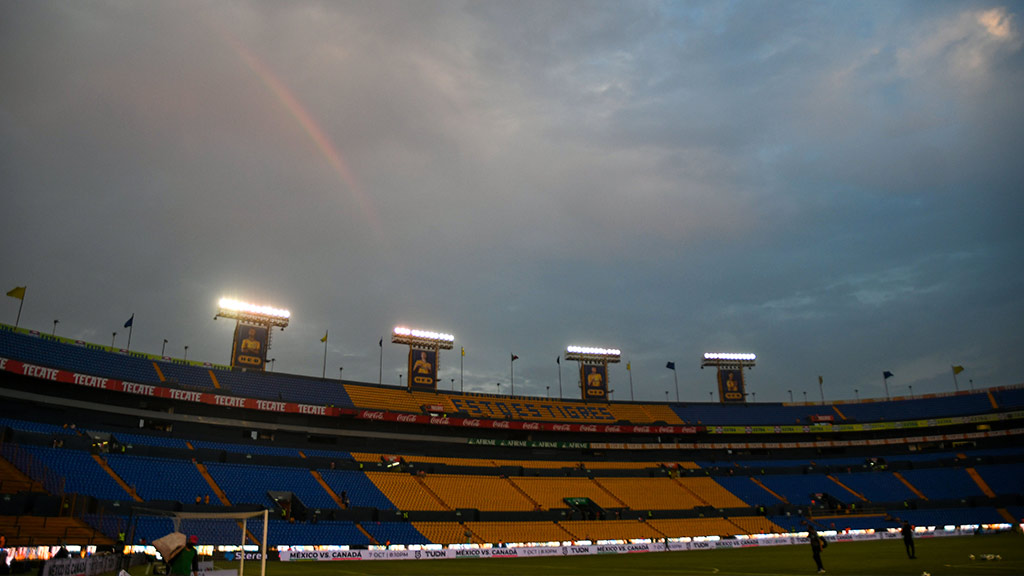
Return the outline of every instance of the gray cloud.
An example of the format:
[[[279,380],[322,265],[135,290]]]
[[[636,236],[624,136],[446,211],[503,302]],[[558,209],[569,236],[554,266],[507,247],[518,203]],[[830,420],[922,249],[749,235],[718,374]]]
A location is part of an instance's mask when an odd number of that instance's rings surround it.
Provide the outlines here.
[[[683,400],[704,401],[715,379],[698,365],[707,349],[751,350],[760,355],[749,384],[762,401],[816,395],[817,375],[824,376],[828,398],[882,395],[881,371],[892,370],[894,393],[950,391],[949,364],[964,364],[977,386],[1017,384],[1024,369],[1017,319],[1024,317],[1019,259],[1024,247],[1015,216],[1022,211],[1022,18],[1016,5],[990,2],[814,4],[766,3],[471,2],[131,3],[97,1],[68,4],[7,3],[0,7],[0,186],[5,224],[0,233],[5,283],[30,286],[22,324],[43,329],[59,317],[61,333],[105,343],[131,313],[138,314],[132,347],[155,352],[166,337],[173,354],[226,363],[230,325],[211,321],[217,298],[225,294],[291,308],[294,324],[273,339],[276,370],[319,375],[324,331],[330,329],[328,374],[376,382],[380,338],[399,322],[455,333],[457,351],[441,354],[442,377],[458,384],[459,346],[466,346],[466,389],[508,392],[509,355],[516,352],[516,391],[542,395],[559,382],[555,358],[569,343],[619,347],[632,365],[636,398],[661,401],[674,384],[665,362],[676,361]],[[396,383],[405,362],[400,348],[384,345],[384,382]],[[625,363],[610,371],[617,398],[628,398]],[[568,365],[561,370],[566,395],[576,393]]]

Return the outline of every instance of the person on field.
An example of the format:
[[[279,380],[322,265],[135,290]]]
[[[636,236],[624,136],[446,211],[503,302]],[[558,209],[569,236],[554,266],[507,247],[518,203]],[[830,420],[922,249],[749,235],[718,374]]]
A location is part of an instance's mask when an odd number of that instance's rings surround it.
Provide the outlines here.
[[[808,538],[812,551],[812,556],[816,564],[818,574],[825,573],[821,558],[821,552],[827,545],[827,541],[817,533],[814,527],[809,527],[808,532]]]
[[[902,535],[908,558],[912,559],[916,559],[916,552],[913,537],[914,530],[908,521],[904,521],[900,531]]]

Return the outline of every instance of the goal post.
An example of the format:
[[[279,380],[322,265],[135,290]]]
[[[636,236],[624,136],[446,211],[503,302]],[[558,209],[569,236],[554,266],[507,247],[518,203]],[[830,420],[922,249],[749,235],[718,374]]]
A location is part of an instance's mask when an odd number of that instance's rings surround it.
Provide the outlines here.
[[[238,576],[244,576],[245,556],[245,547],[247,539],[256,543],[260,551],[260,569],[259,576],[265,576],[266,569],[269,511],[265,509],[246,511],[190,512],[163,510],[154,508],[134,507],[129,520],[129,542],[134,544],[139,537],[148,538],[150,542],[165,535],[167,531],[196,534],[202,534],[199,545],[224,546],[240,546]],[[148,518],[170,520],[170,527],[163,523],[140,528],[139,522]],[[250,521],[261,523],[262,527],[254,527],[255,531],[249,528]],[[233,523],[237,528],[229,528]],[[231,534],[237,531],[237,537]]]

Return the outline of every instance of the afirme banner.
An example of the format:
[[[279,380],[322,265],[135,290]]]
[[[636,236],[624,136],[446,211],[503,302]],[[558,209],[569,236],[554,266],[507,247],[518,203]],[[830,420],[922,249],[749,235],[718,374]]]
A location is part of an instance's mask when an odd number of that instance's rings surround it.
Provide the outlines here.
[[[625,544],[515,547],[501,548],[462,548],[403,550],[319,550],[303,551],[283,550],[279,552],[280,560],[288,562],[301,561],[397,560],[540,557],[581,556],[604,554],[624,554],[653,552],[709,550],[727,548],[743,548],[807,544],[807,539],[798,536],[786,535],[782,536],[678,542],[664,542]],[[901,537],[898,532],[875,532],[877,533],[835,534],[825,533],[825,537],[830,543],[890,539],[897,539]],[[949,531],[944,530],[917,534],[917,538],[924,538],[974,535],[974,529],[957,529]]]

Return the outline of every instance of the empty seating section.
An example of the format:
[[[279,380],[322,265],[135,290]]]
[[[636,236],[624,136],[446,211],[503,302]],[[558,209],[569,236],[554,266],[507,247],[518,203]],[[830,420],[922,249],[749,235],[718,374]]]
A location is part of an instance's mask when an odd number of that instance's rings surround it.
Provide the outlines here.
[[[648,415],[651,423],[658,423],[663,422],[669,425],[695,424],[695,422],[685,422],[679,415],[670,405],[662,404],[642,405]]]
[[[713,479],[718,483],[726,490],[737,497],[742,501],[749,506],[759,506],[761,505],[768,506],[782,503],[782,501],[774,496],[756,483],[752,481],[751,477],[743,476],[736,476],[732,477],[718,477]]]
[[[219,463],[207,463],[206,467],[211,476],[225,493],[232,504],[261,504],[271,508],[274,503],[267,494],[268,491],[293,492],[307,508],[336,508],[336,505],[329,495],[311,474],[310,470],[275,466],[250,465]]]
[[[466,522],[465,527],[478,537],[479,542],[505,543],[540,542],[561,542],[573,540],[573,535],[566,531],[559,523],[530,521],[526,522],[503,522],[499,521],[487,522],[475,521],[477,522]],[[447,543],[464,543],[466,539],[463,530],[455,535],[456,540]]]
[[[453,522],[413,522],[413,527],[429,541],[436,544],[454,544],[479,543],[483,542],[481,539],[473,537],[472,532],[467,535],[468,526]],[[549,522],[538,522],[537,524],[553,525]],[[509,542],[512,540],[501,540]]]
[[[611,495],[597,482],[588,478],[562,477],[555,478],[547,477],[512,477],[510,481],[535,502],[547,509],[566,508],[567,504],[562,499],[569,497],[581,497],[588,498],[599,506],[606,508],[615,508],[622,507],[623,503]]]
[[[744,507],[745,503],[739,498],[732,494],[714,479],[706,477],[680,477],[675,481],[694,494],[700,499],[717,508],[723,508]]]
[[[374,484],[365,474],[359,471],[345,470],[330,470],[320,469],[318,471],[327,485],[341,498],[343,491],[348,498],[352,507],[371,507],[383,510],[390,510],[395,509],[394,505]]]
[[[164,436],[132,433],[124,432],[111,432],[112,435],[119,443],[127,445],[150,446],[157,446],[167,448],[188,449],[188,442],[183,439]]]
[[[54,434],[75,435],[79,433],[77,428],[37,422],[8,418],[0,418],[0,428],[7,427],[12,429],[42,434]]]
[[[388,499],[398,510],[433,510],[444,509],[441,503],[434,498],[417,482],[415,477],[408,474],[370,471],[365,473],[372,482]]]
[[[63,477],[65,482],[62,490],[66,493],[76,493],[87,494],[101,499],[124,500],[132,498],[121,487],[88,453],[67,449],[59,449],[37,446],[22,446],[23,450],[34,459],[43,465],[51,472]]]
[[[659,478],[599,478],[598,482],[618,498],[623,504],[609,504],[597,503],[605,507],[620,507],[624,505],[635,510],[648,510],[691,509],[705,504],[691,492],[684,488],[673,479],[665,477]]]
[[[55,546],[65,541],[76,543],[99,545],[113,545],[113,540],[96,531],[80,519],[68,517],[49,517],[23,516],[0,516],[0,534],[6,535],[6,547],[29,546]]]
[[[602,521],[578,520],[559,521],[560,526],[573,536],[572,540],[597,540],[630,539],[662,538],[666,536],[650,524],[633,520],[606,520]]]
[[[508,479],[490,476],[472,476],[441,474],[431,474],[421,478],[424,485],[452,509],[473,508],[485,511],[528,511],[535,509],[535,503],[515,488]]]
[[[9,330],[0,330],[0,356],[43,366],[58,368],[79,373],[116,379],[144,383],[158,383],[159,379],[151,361],[145,358],[138,358],[127,354],[110,352],[99,346],[92,344],[75,345],[62,343],[47,336],[35,336],[13,332]]]
[[[589,470],[638,470],[662,467],[663,461],[633,462],[561,460],[556,461],[538,460],[490,459],[391,454],[351,452],[351,458],[357,461],[367,463],[379,463],[383,458],[399,456],[407,462],[416,465],[443,464],[451,466],[476,467],[517,467],[527,469],[561,469],[565,468],[576,469],[582,466]],[[686,461],[675,463],[685,469],[695,469],[700,467],[696,463]],[[308,449],[305,454],[310,455]]]
[[[423,403],[429,404],[442,403],[446,408],[451,409],[448,403],[439,401],[433,398],[441,395],[430,395],[432,400],[425,402],[418,400],[422,393],[414,394],[404,389],[376,387],[350,384],[342,385],[354,407],[358,408],[376,410],[387,410],[399,412],[421,413]]]
[[[342,384],[336,380],[323,379],[268,372],[250,372],[217,370],[214,374],[221,386],[230,390],[236,395],[247,397],[341,407],[353,407],[352,403]]]
[[[808,505],[812,503],[817,493],[827,493],[845,504],[860,502],[858,498],[832,481],[827,476],[820,474],[779,474],[761,476],[757,477],[765,487],[786,499],[792,505]]]
[[[905,485],[889,472],[866,472],[838,473],[834,474],[835,478],[851,489],[862,495],[870,501],[875,502],[890,502],[911,499],[916,497]]]
[[[137,494],[145,500],[164,500],[186,502],[192,502],[196,497],[211,494],[211,488],[191,461],[148,457],[113,453],[106,456],[107,463],[121,479],[134,488]]]
[[[965,470],[956,468],[933,468],[920,470],[907,470],[901,472],[902,476],[912,485],[920,491],[930,500],[970,498],[983,496],[983,492]]]
[[[203,449],[222,450],[228,452],[247,454],[257,454],[269,456],[278,456],[298,458],[300,457],[298,449],[287,447],[271,446],[260,444],[239,444],[201,440],[193,440],[191,443],[195,449]]]
[[[1024,464],[1020,463],[1013,464],[979,465],[974,468],[995,494],[1000,495],[1024,495]]]
[[[789,405],[778,403],[763,403],[738,405],[730,404],[695,403],[691,404],[671,404],[677,416],[689,424],[718,425],[772,425],[809,424],[811,415],[831,415],[837,419],[838,417],[829,405]]]
[[[762,517],[738,517],[734,518],[694,518],[672,519],[656,519],[647,521],[654,529],[670,538],[707,536],[711,535],[724,536],[729,536],[741,534],[756,534],[765,531],[777,531],[776,526],[767,519]]]
[[[993,409],[986,393],[976,392],[944,397],[908,399],[842,404],[840,409],[848,421],[859,422],[892,421],[969,415],[989,412]]]
[[[1024,408],[1024,387],[1018,387],[992,391],[992,396],[1001,410],[1016,410]]]
[[[299,451],[307,457],[316,457],[332,459],[339,461],[352,461],[353,457],[352,454],[346,451],[332,450],[309,448],[304,448]]]
[[[412,544],[429,544],[433,542],[419,532],[413,524],[401,522],[366,522],[361,525],[379,545],[384,545],[389,542],[393,543]]]
[[[216,386],[209,369],[200,367],[169,362],[159,362],[158,360],[157,365],[164,377],[165,383],[174,384],[193,389],[197,389],[209,392],[215,392],[219,391]]]
[[[972,508],[959,508],[904,510],[890,510],[891,515],[910,522],[913,526],[936,526],[1002,523],[1006,521],[994,507],[978,507]]]

